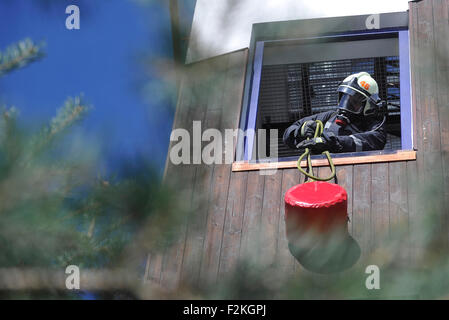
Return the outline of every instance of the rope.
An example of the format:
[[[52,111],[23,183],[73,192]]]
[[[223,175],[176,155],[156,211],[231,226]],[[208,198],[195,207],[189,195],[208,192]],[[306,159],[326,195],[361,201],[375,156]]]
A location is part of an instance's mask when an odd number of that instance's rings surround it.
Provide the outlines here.
[[[336,174],[336,170],[330,155],[329,151],[322,152],[327,158],[329,164],[331,168],[331,175],[326,178],[321,178],[313,175],[313,170],[310,152],[309,148],[306,148],[304,153],[299,157],[297,164],[299,171],[311,179],[311,181],[328,181],[334,178]],[[314,138],[320,137],[322,135],[324,126],[320,120],[316,120],[317,125],[315,131]],[[307,156],[307,160],[308,172],[301,168],[301,163],[302,159]]]

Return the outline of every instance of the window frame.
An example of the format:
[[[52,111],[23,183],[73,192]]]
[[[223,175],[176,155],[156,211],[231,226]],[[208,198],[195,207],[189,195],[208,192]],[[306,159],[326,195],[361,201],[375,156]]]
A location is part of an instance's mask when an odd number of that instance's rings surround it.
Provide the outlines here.
[[[399,52],[400,85],[400,94],[401,114],[400,118],[401,128],[401,150],[381,150],[373,152],[346,153],[334,154],[335,164],[367,163],[412,160],[416,160],[416,154],[414,146],[414,129],[412,104],[410,56],[410,42],[408,25],[399,26],[379,29],[341,32],[330,34],[291,38],[267,39],[268,38],[257,39],[253,36],[252,43],[253,55],[248,64],[246,83],[244,102],[241,118],[240,129],[247,133],[245,137],[239,137],[236,153],[236,162],[233,166],[233,170],[251,170],[249,166],[253,165],[255,169],[267,167],[266,162],[273,163],[272,159],[254,159],[255,143],[259,96],[263,62],[264,49],[267,44],[286,43],[311,40],[328,41],[336,40],[340,41],[359,40],[369,40],[381,36],[397,36]],[[296,167],[296,162],[291,160],[292,157],[275,159],[279,167]],[[316,155],[311,158],[318,167],[325,157],[321,155]]]

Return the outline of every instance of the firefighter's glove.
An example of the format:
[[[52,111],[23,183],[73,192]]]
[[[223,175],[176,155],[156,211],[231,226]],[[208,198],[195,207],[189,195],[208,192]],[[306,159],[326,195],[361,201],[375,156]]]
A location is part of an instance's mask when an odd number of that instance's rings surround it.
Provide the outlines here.
[[[311,138],[313,138],[315,134],[317,123],[316,125],[316,121],[312,120],[309,120],[305,122],[304,123],[301,127],[300,131],[300,135],[302,139]]]
[[[313,154],[319,154],[323,152],[324,151],[329,150],[329,144],[327,140],[323,137],[316,137],[318,138],[313,138],[311,139],[305,140],[296,145],[297,149],[302,149],[309,148]]]

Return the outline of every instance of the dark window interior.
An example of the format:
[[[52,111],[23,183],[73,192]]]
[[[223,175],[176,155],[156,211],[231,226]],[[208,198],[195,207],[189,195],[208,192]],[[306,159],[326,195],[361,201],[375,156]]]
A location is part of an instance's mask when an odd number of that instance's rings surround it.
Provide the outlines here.
[[[319,62],[267,65],[262,66],[260,92],[258,110],[258,128],[271,129],[278,129],[278,158],[300,155],[298,151],[287,148],[282,141],[282,136],[285,129],[295,121],[303,117],[321,112],[335,109],[338,103],[338,95],[336,91],[339,84],[344,78],[354,73],[366,71],[378,82],[380,98],[387,101],[389,113],[386,124],[388,135],[387,143],[384,150],[396,150],[401,149],[400,106],[400,93],[399,56],[387,56],[382,57],[340,60]]]

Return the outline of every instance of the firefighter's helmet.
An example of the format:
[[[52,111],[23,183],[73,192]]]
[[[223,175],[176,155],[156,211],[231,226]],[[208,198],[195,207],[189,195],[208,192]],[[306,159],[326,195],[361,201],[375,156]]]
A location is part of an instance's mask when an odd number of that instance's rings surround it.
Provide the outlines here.
[[[348,76],[342,81],[337,90],[339,94],[339,104],[338,108],[341,110],[347,111],[354,114],[366,116],[378,114],[378,102],[380,101],[378,93],[379,92],[377,82],[366,72],[362,72]]]

